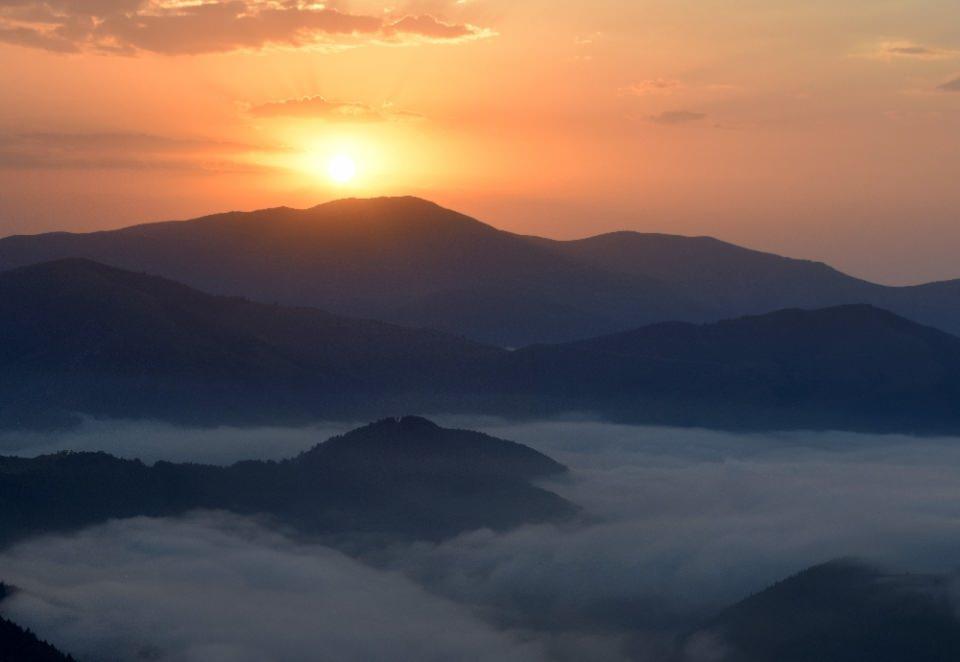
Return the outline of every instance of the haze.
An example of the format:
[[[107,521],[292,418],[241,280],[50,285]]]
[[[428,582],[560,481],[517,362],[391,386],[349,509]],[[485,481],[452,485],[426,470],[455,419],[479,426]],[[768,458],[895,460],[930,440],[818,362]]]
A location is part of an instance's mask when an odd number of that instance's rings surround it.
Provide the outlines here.
[[[567,238],[620,229],[714,236],[782,254],[823,260],[856,275],[892,284],[958,277],[960,187],[954,182],[960,161],[960,4],[945,0],[673,0],[564,2],[488,0],[335,1],[321,6],[295,2],[171,3],[153,0],[107,0],[83,9],[67,1],[8,0],[0,4],[0,167],[0,235],[106,228],[230,209],[310,205],[337,197],[403,193],[422,195],[511,231]],[[356,176],[340,183],[328,176],[329,162],[341,156],[356,163]]]

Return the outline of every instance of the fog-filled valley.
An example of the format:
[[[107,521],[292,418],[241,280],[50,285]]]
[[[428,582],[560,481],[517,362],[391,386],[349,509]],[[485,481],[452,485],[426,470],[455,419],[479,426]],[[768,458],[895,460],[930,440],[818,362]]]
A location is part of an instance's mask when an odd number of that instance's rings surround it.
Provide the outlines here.
[[[935,578],[952,606],[951,572],[960,549],[960,446],[957,439],[829,432],[733,433],[696,429],[626,426],[586,420],[511,422],[497,418],[432,417],[446,427],[469,428],[525,444],[569,466],[570,473],[537,483],[582,508],[576,520],[518,526],[501,532],[483,528],[432,541],[391,540],[374,544],[364,537],[307,535],[269,518],[205,511],[170,517],[111,520],[79,531],[28,539],[0,551],[1,580],[19,589],[0,604],[0,613],[81,659],[294,660],[313,650],[317,659],[511,659],[733,660],[736,646],[711,630],[708,637],[696,633],[727,607],[805,568],[840,558],[859,558],[890,572],[908,571]],[[353,421],[286,429],[179,428],[161,423],[87,420],[75,432],[3,433],[0,454],[28,457],[61,449],[103,450],[122,457],[224,464],[242,460],[288,458],[356,425]]]

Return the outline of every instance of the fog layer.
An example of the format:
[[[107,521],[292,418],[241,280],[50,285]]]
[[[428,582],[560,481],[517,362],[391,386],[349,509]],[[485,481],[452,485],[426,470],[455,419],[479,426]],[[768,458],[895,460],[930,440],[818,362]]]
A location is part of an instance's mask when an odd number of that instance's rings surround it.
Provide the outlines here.
[[[0,609],[73,652],[95,651],[104,641],[114,650],[132,652],[133,642],[147,643],[171,659],[216,659],[210,651],[226,650],[225,658],[291,659],[312,647],[341,651],[337,660],[412,650],[412,659],[510,659],[666,659],[670,637],[708,614],[807,566],[841,556],[858,556],[912,571],[950,571],[960,556],[960,440],[834,433],[734,434],[700,430],[622,426],[580,421],[525,423],[440,417],[440,424],[477,429],[532,446],[571,466],[571,477],[545,486],[584,507],[586,522],[567,526],[528,526],[504,534],[476,531],[439,544],[416,543],[359,551],[355,560],[320,545],[296,543],[255,523],[209,515],[182,520],[133,520],[88,530],[77,536],[36,539],[0,555],[3,579],[27,589]],[[181,459],[287,456],[324,438],[325,428],[240,433],[234,449],[231,430],[182,431],[150,425],[139,432],[128,423],[111,434],[92,424],[75,437],[42,437],[45,445],[95,447],[98,437],[118,448],[128,439],[126,454]],[[19,436],[20,454],[32,453]]]

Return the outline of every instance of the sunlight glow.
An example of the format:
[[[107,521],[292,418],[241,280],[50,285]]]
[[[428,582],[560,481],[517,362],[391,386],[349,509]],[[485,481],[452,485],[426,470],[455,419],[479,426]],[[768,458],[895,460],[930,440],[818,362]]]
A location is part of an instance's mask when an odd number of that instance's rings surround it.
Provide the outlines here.
[[[351,181],[356,175],[357,170],[356,163],[353,158],[344,154],[339,154],[331,158],[327,166],[327,176],[334,182],[338,184],[345,184]]]

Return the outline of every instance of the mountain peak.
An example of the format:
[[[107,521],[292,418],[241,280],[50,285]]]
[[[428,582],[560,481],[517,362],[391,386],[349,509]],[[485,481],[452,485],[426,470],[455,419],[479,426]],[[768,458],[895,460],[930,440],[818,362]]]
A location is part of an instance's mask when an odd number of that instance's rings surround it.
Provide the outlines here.
[[[407,195],[403,196],[379,196],[366,198],[358,197],[341,198],[321,203],[310,208],[314,209],[344,207],[368,207],[420,209],[442,209],[446,211],[451,211],[429,200],[416,196]]]
[[[537,451],[514,442],[496,438],[479,432],[441,427],[428,419],[417,416],[406,416],[398,418],[385,418],[330,439],[303,453],[298,459],[301,463],[335,462],[340,466],[350,466],[371,473],[383,473],[388,467],[391,472],[454,476],[512,476],[518,478],[529,479],[564,473],[568,468]]]

